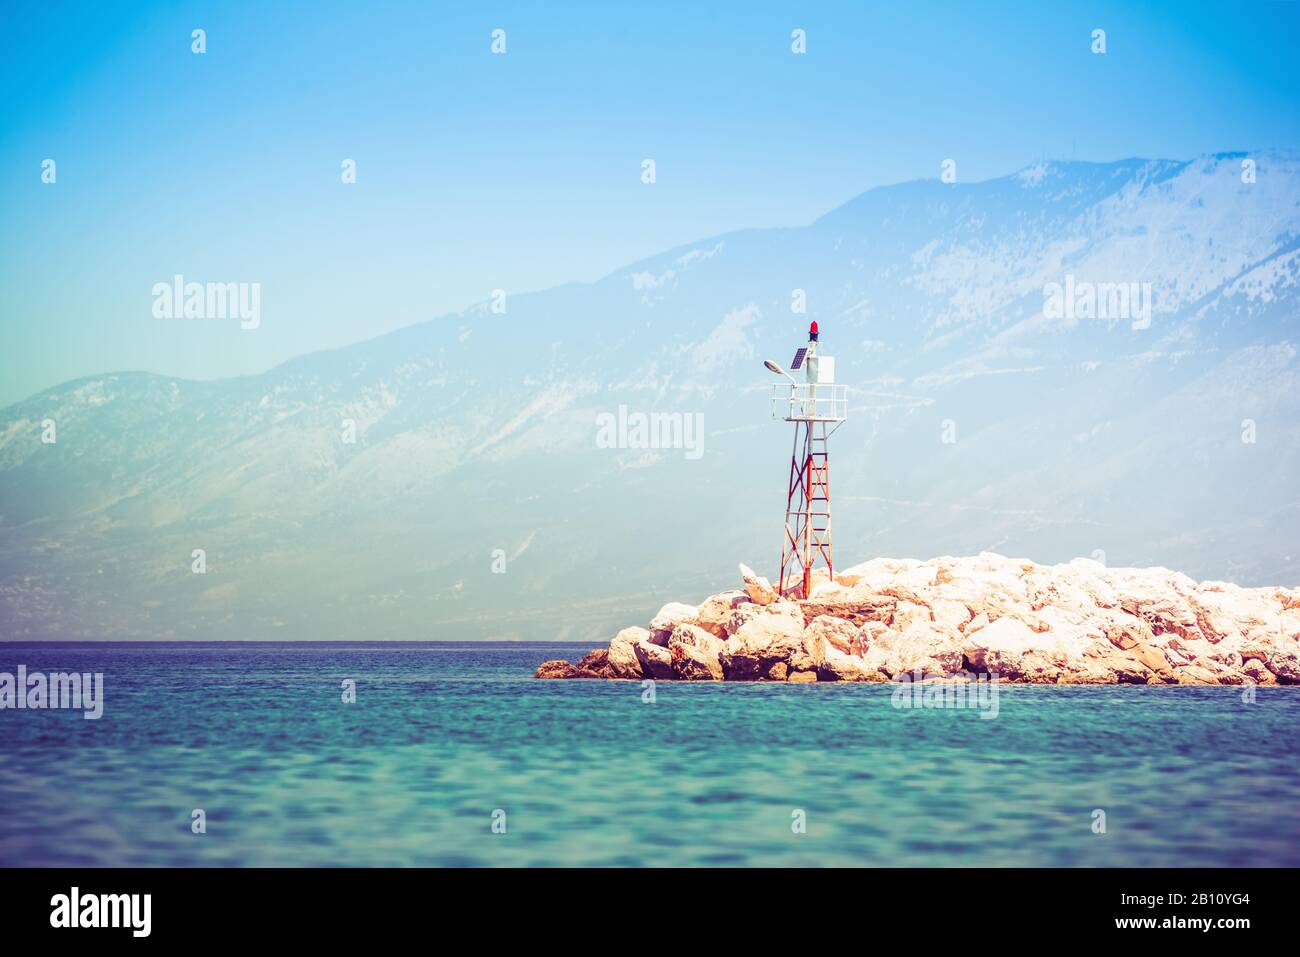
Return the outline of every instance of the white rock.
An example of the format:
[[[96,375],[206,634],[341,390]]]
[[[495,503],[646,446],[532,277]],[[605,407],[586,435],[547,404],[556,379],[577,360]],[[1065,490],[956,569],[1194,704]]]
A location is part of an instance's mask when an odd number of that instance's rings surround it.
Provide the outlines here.
[[[837,580],[828,580],[826,581],[814,581],[810,590],[810,599],[833,599],[847,594],[850,590],[849,586]]]
[[[949,631],[929,621],[916,620],[901,632],[894,629],[874,642],[874,647],[884,653],[878,666],[870,645],[864,658],[869,665],[880,667],[891,675],[921,671],[925,674],[954,674],[962,670],[963,658],[963,643],[960,635],[954,631]]]
[[[643,669],[636,651],[637,643],[648,640],[650,633],[647,629],[635,625],[621,630],[610,642],[608,656],[609,668],[615,677],[634,679],[643,677]]]
[[[1281,681],[1288,683],[1300,683],[1300,655],[1294,650],[1279,650],[1270,655],[1265,667]]]
[[[680,622],[674,627],[669,640],[668,649],[671,659],[674,676],[687,680],[722,680],[723,672],[719,658],[724,642],[698,626]]]
[[[868,667],[862,658],[844,653],[828,643],[824,649],[823,659],[817,670],[819,680],[850,681],[867,681],[882,682],[888,680],[888,676],[877,669]]]
[[[1050,632],[1039,634],[1017,619],[1005,617],[994,621],[974,634],[965,636],[965,655],[976,668],[1013,680],[1055,682],[1064,670],[1068,657],[1060,640]]]
[[[949,627],[954,630],[959,630],[971,620],[971,612],[964,603],[951,598],[940,598],[933,601],[931,608],[933,619],[939,625]]]
[[[711,596],[699,605],[697,614],[689,621],[720,638],[725,638],[728,634],[726,627],[734,611],[742,605],[754,605],[744,591],[729,591]]]
[[[820,636],[830,646],[845,654],[856,654],[859,650],[859,627],[845,620],[825,615],[820,615],[809,622],[805,631],[805,640],[810,636]]]
[[[787,662],[802,649],[803,624],[801,620],[786,614],[762,614],[747,622],[726,641],[720,655],[720,663],[727,678],[754,679],[764,676],[769,668],[777,662]]]
[[[760,576],[742,562],[739,568],[747,593],[752,601],[760,605],[766,605],[776,600],[779,596],[768,580]]]
[[[946,556],[929,561],[879,558],[842,570],[833,583],[821,569],[815,576],[810,600],[779,598],[771,584],[742,564],[745,589],[714,595],[698,607],[672,603],[657,614],[650,630],[624,629],[610,644],[607,672],[616,675],[704,677],[851,680],[842,676],[912,673],[949,676],[967,667],[995,671],[1008,680],[1029,682],[1235,684],[1248,680],[1270,684],[1300,682],[1300,590],[1277,588],[1245,588],[1225,582],[1200,582],[1164,568],[1108,568],[1084,558],[1051,567],[989,553],[967,558]]]
[[[929,607],[923,604],[905,600],[898,603],[893,614],[890,624],[891,629],[897,631],[905,631],[913,622],[923,622],[928,623],[932,620]]]
[[[637,642],[635,646],[635,651],[645,677],[660,679],[674,678],[671,655],[667,647],[652,643],[648,638]]]
[[[698,607],[678,602],[671,602],[664,605],[652,619],[649,626],[649,630],[651,634],[650,641],[655,644],[666,647],[669,637],[674,626],[679,622],[695,618],[698,614]]]
[[[729,638],[749,622],[765,613],[765,607],[752,603],[737,607],[731,614],[724,625],[725,636]]]

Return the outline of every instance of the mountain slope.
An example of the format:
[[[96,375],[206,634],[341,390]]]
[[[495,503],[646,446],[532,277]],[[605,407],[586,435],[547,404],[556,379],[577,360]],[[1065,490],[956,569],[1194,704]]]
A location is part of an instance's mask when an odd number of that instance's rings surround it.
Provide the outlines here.
[[[1242,182],[1242,153],[1185,162],[1047,163],[981,184],[917,182],[870,191],[803,228],[739,231],[634,263],[597,282],[510,297],[505,316],[481,306],[336,351],[307,355],[257,376],[203,383],[132,372],[99,376],[55,387],[0,412],[0,623],[5,637],[348,638],[598,637],[684,588],[726,583],[736,554],[771,572],[779,547],[789,432],[769,417],[763,357],[786,361],[814,317],[850,391],[850,420],[832,441],[836,540],[878,553],[921,557],[995,550],[1049,562],[1102,554],[1110,564],[1166,564],[1196,577],[1294,585],[1300,574],[1298,327],[1300,275],[1300,161],[1287,154],[1256,154],[1257,182]],[[703,449],[601,448],[596,419],[620,410],[702,416]],[[1058,316],[1045,309],[1045,286],[1149,282],[1150,322]],[[207,573],[191,573],[191,552],[206,550]],[[58,442],[41,443],[43,420],[56,420]],[[806,295],[807,315],[791,312],[797,289]],[[355,423],[356,442],[343,441],[346,419]]]

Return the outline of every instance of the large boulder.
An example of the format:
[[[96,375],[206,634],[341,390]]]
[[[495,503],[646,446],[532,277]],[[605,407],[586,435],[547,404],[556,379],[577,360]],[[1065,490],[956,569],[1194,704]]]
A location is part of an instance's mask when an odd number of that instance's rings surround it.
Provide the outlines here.
[[[836,574],[836,580],[841,584],[850,587],[857,585],[867,576],[871,573],[871,563],[868,562],[842,569]]]
[[[649,638],[638,640],[634,649],[644,676],[653,679],[666,679],[674,677],[671,655],[667,647],[653,643]]]
[[[908,600],[901,600],[896,605],[889,623],[892,630],[904,632],[914,623],[919,622],[928,623],[932,621],[930,609],[927,605],[920,602]]]
[[[816,671],[819,681],[840,681],[885,682],[889,680],[889,676],[877,669],[869,667],[861,657],[844,653],[834,646],[827,643],[823,649],[822,660]]]
[[[747,594],[754,603],[761,605],[766,605],[776,600],[779,596],[769,581],[756,573],[746,565],[741,563],[739,568]]]
[[[673,628],[679,622],[693,619],[698,615],[699,607],[678,602],[670,602],[662,607],[649,624],[650,639],[652,643],[666,647]]]
[[[728,591],[710,597],[700,604],[696,615],[688,622],[700,627],[721,639],[728,637],[727,625],[736,609],[744,605],[748,605],[757,609],[762,606],[755,606],[745,591]]]
[[[1010,680],[1034,683],[1055,683],[1066,670],[1069,658],[1053,634],[1036,632],[1022,621],[1008,617],[1002,617],[964,639],[965,657],[977,671],[990,673]]]
[[[817,672],[823,664],[828,646],[823,632],[817,631],[805,631],[800,638],[798,647],[792,652],[788,660],[789,668],[793,671],[802,671]]]
[[[810,600],[827,600],[846,595],[851,589],[846,585],[834,579],[822,580],[816,579],[811,584],[810,594],[806,597]]]
[[[641,662],[635,649],[639,642],[648,641],[651,633],[646,629],[636,625],[622,630],[612,639],[608,649],[607,666],[612,677],[630,679],[642,678],[644,673]]]
[[[1076,559],[1068,564],[1053,566],[1037,566],[1025,576],[1027,595],[1031,608],[1037,610],[1051,606],[1074,609],[1111,608],[1118,604],[1118,599],[1108,580],[1106,567],[1091,559]]]
[[[1196,583],[1185,576],[1160,567],[1141,569],[1123,569],[1124,574],[1115,573],[1112,578],[1121,609],[1145,620],[1154,635],[1172,633],[1185,638],[1199,638],[1204,636],[1199,627],[1197,614],[1186,595],[1195,592]]]
[[[1148,645],[1154,641],[1154,636],[1150,627],[1144,619],[1122,610],[1118,610],[1107,615],[1102,624],[1103,631],[1107,639],[1119,650],[1128,650],[1140,645]]]
[[[888,622],[893,614],[899,599],[884,595],[852,589],[845,594],[798,602],[805,622],[809,623],[816,618],[824,615],[841,619],[859,626],[870,621]]]
[[[575,669],[573,664],[569,661],[556,659],[546,661],[539,665],[533,677],[547,679],[569,677]]]
[[[1248,681],[1261,685],[1274,685],[1279,683],[1275,673],[1269,669],[1266,663],[1254,659],[1244,662],[1237,676],[1237,683]]]
[[[1300,607],[1287,606],[1278,616],[1279,637],[1283,637],[1293,644],[1300,644]]]
[[[1203,582],[1187,596],[1196,618],[1199,630],[1209,641],[1216,643],[1223,640],[1245,636],[1258,628],[1269,632],[1275,624],[1279,613],[1283,609],[1275,594],[1270,594],[1264,589],[1245,589],[1234,584],[1219,582]]]
[[[972,618],[970,610],[963,602],[950,598],[937,598],[930,604],[931,616],[934,622],[947,630],[960,631]]]
[[[962,671],[965,664],[963,654],[964,642],[959,634],[947,630],[928,620],[916,620],[904,630],[889,629],[869,639],[862,659],[867,670],[877,670],[891,677],[903,675],[951,675]]]
[[[724,638],[729,638],[735,635],[744,625],[766,613],[765,607],[753,603],[749,603],[738,607],[732,611],[724,626]]]
[[[1117,678],[1114,671],[1091,659],[1085,659],[1081,661],[1076,660],[1068,662],[1057,677],[1057,684],[1080,685],[1117,684]]]
[[[787,663],[802,648],[803,628],[801,620],[791,615],[778,613],[760,615],[748,621],[725,642],[719,656],[724,676],[734,680],[754,680],[765,677],[772,666],[778,662]]]
[[[1206,669],[1193,664],[1177,669],[1175,676],[1177,683],[1187,685],[1219,685],[1218,675]]]
[[[870,621],[862,624],[859,629],[856,647],[859,655],[863,654],[868,647],[874,642],[889,632],[888,626],[882,622],[876,621]]]
[[[600,677],[613,677],[609,664],[609,648],[599,648],[593,650],[579,660],[575,666],[579,671],[588,672]]]
[[[544,679],[602,678],[604,675],[582,668],[570,662],[562,660],[550,660],[542,663],[537,669],[533,677]]]
[[[684,680],[723,680],[723,673],[719,657],[723,647],[723,641],[698,626],[680,622],[673,629],[668,645],[674,676]]]
[[[1275,675],[1280,683],[1291,684],[1300,683],[1300,654],[1295,650],[1281,650],[1273,652],[1266,663],[1267,670]]]
[[[820,637],[830,646],[843,653],[857,655],[863,650],[860,641],[860,628],[847,620],[827,615],[821,615],[811,621],[805,630],[805,639]]]
[[[1152,676],[1152,671],[1140,662],[1128,651],[1119,649],[1107,641],[1096,641],[1086,649],[1083,656],[1085,665],[1090,669],[1099,669],[1109,675],[1114,683],[1146,684]],[[1068,664],[1063,673],[1069,675],[1079,668],[1080,662],[1076,661]]]
[[[806,624],[807,620],[804,610],[804,606],[799,602],[790,599],[782,598],[775,601],[763,609],[765,614],[784,615],[794,618],[801,628]]]
[[[923,587],[934,583],[938,566],[914,559],[877,558],[842,570],[835,575],[837,581],[848,586],[865,585],[868,590],[874,590],[877,586],[901,584],[913,587]]]
[[[1128,650],[1134,658],[1156,674],[1165,677],[1173,677],[1173,667],[1163,652],[1149,645],[1139,644]]]

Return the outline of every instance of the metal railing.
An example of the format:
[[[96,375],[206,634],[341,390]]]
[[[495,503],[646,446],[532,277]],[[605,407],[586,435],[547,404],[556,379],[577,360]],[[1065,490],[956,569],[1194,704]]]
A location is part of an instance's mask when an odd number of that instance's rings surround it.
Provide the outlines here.
[[[847,419],[847,385],[808,383],[773,383],[772,388],[773,417],[791,421],[823,421],[838,422]]]

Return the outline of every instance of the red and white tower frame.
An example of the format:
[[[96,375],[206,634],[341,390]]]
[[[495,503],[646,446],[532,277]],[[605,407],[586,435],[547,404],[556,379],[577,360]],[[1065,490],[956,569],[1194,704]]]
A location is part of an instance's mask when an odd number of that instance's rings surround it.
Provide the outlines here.
[[[820,560],[833,579],[833,570],[828,439],[847,418],[847,387],[834,383],[834,358],[818,354],[818,324],[814,321],[810,326],[808,344],[797,351],[791,365],[791,372],[803,371],[806,380],[801,382],[770,359],[765,362],[767,368],[790,381],[773,385],[773,416],[795,424],[794,441],[789,475],[785,524],[778,586],[782,594],[795,585],[801,583],[803,596],[809,595],[813,568]]]

